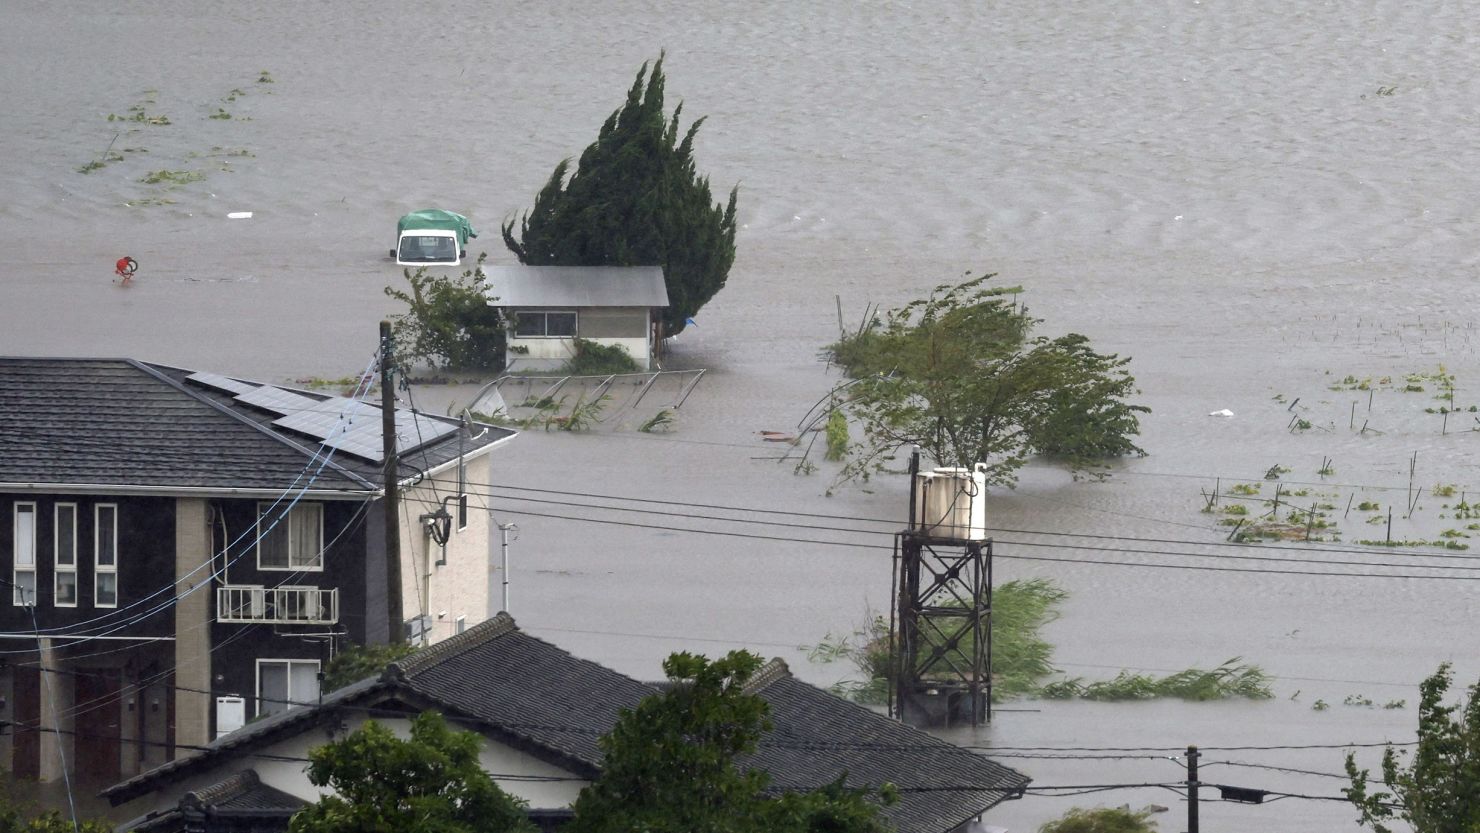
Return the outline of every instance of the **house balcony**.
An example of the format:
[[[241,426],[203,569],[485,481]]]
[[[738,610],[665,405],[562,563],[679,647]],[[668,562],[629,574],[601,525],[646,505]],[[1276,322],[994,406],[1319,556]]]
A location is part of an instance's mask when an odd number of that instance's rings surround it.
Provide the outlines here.
[[[272,588],[257,586],[227,585],[217,589],[217,621],[223,623],[291,624],[333,625],[339,622],[338,590],[306,586],[284,586]]]

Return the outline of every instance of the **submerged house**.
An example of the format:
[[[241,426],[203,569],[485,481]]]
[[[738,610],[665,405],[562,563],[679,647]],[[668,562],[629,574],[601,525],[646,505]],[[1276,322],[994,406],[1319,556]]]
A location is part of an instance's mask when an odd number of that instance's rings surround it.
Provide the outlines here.
[[[111,787],[102,794],[116,806],[127,804],[140,815],[119,830],[182,833],[189,831],[283,831],[292,812],[321,795],[304,773],[308,750],[355,730],[371,716],[404,735],[413,716],[427,709],[442,713],[453,727],[482,733],[481,765],[505,791],[527,800],[531,818],[545,830],[556,830],[571,816],[571,804],[603,767],[598,738],[611,730],[621,709],[633,707],[659,689],[570,654],[556,646],[521,632],[506,612],[489,621],[387,667],[382,674],[325,695],[319,704],[291,708],[222,738],[195,757],[178,759]],[[829,784],[846,774],[849,786],[896,785],[901,800],[882,812],[898,833],[956,833],[974,828],[980,815],[1001,801],[1020,796],[1030,779],[1018,772],[795,679],[779,659],[760,669],[746,689],[767,701],[774,729],[763,736],[756,753],[741,764],[767,770],[773,789],[806,791]]]
[[[502,311],[507,326],[509,370],[555,370],[575,356],[577,338],[624,349],[643,370],[658,370],[660,311],[670,305],[662,267],[518,266],[484,267],[490,305]]]
[[[0,666],[0,762],[19,778],[53,780],[63,775],[105,785],[190,754],[246,722],[319,700],[319,672],[331,651],[352,643],[383,644],[397,627],[422,644],[452,636],[488,618],[489,518],[466,502],[470,484],[491,482],[491,452],[514,431],[398,409],[395,423],[401,457],[400,552],[404,622],[387,620],[388,581],[380,406],[356,398],[299,390],[128,359],[0,358],[0,646],[8,660]]]

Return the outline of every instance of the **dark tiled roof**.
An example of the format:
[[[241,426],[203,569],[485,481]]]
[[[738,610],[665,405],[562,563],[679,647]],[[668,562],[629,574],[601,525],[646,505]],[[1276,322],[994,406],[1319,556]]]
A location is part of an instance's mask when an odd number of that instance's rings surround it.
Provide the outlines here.
[[[209,810],[242,811],[281,811],[293,812],[307,804],[304,800],[270,786],[261,783],[255,770],[245,770],[225,780],[209,787],[187,793],[181,802]]]
[[[506,612],[492,619],[388,667],[380,678],[362,681],[325,697],[323,706],[295,708],[227,735],[199,756],[165,765],[104,792],[115,804],[158,787],[174,771],[194,771],[216,765],[223,755],[238,754],[305,728],[338,705],[356,706],[390,698],[417,708],[435,708],[482,727],[490,736],[588,777],[598,774],[601,761],[598,739],[612,728],[621,712],[660,690],[577,656],[520,631]],[[745,765],[768,770],[774,790],[807,790],[831,783],[847,772],[847,785],[877,787],[887,782],[900,788],[901,801],[883,812],[900,833],[944,833],[1020,791],[1030,780],[1016,771],[794,679],[779,659],[761,669],[747,689],[768,701],[774,726]]]
[[[308,482],[303,474],[319,471],[310,488],[323,491],[375,492],[381,479],[380,465],[341,453],[315,459],[318,441],[270,425],[275,417],[241,404],[227,394],[184,381],[191,371],[124,359],[0,358],[0,483],[34,487],[61,486],[171,490],[283,489]],[[404,476],[457,459],[460,442],[451,437],[416,453]],[[479,439],[462,441],[462,452],[469,452],[512,435],[507,429],[492,427]],[[323,394],[299,392],[323,400]]]
[[[302,799],[262,783],[255,771],[250,769],[239,772],[216,784],[184,794],[176,806],[149,814],[122,825],[118,830],[139,833],[183,833],[189,830],[210,830],[222,833],[276,833],[287,830],[289,817],[307,804]]]
[[[746,764],[768,770],[774,790],[808,790],[833,782],[846,773],[848,786],[877,787],[888,781],[900,789],[900,801],[883,812],[900,833],[937,833],[951,829],[1005,799],[1015,796],[1030,778],[981,756],[793,678],[780,660],[774,660],[758,673],[752,689],[770,704],[773,727]]]
[[[595,771],[601,760],[597,739],[612,728],[621,708],[632,708],[657,689],[592,662],[578,658],[549,643],[519,631],[506,612],[393,666],[391,674],[399,672],[409,688],[490,726],[503,734]]]

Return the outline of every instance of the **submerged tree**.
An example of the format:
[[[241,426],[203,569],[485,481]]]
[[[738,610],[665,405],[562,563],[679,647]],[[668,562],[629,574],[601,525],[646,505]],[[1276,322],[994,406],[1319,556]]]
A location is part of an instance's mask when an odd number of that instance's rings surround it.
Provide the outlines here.
[[[693,154],[694,137],[705,119],[700,118],[679,134],[680,104],[669,118],[664,116],[662,56],[650,67],[644,62],[623,106],[606,119],[595,142],[584,151],[575,172],[569,175],[569,159],[560,162],[521,222],[517,238],[512,219],[502,227],[505,243],[523,264],[582,266],[663,266],[670,305],[662,318],[666,335],[676,334],[724,285],[735,255],[737,189],[732,189],[727,206],[713,202],[708,178],[697,174]]]
[[[406,831],[410,833],[533,833],[536,829],[526,816],[523,802],[503,792],[479,763],[479,747],[483,739],[474,732],[454,731],[437,713],[427,712],[413,718],[409,740],[398,739],[389,728],[371,720],[343,739],[311,750],[308,776],[314,786],[332,788],[334,792],[294,814],[289,829],[293,833],[362,833],[366,831]]]
[[[1039,322],[1009,298],[1019,289],[986,287],[990,274],[955,285],[939,286],[928,298],[911,302],[830,345],[826,355],[853,379],[838,394],[843,406],[863,428],[864,438],[843,470],[843,478],[866,477],[886,467],[901,449],[916,445],[939,465],[968,467],[984,464],[989,485],[1011,485],[1031,455],[1043,455],[1066,463],[1076,474],[1089,473],[1112,457],[1145,454],[1130,438],[1139,433],[1138,415],[1150,410],[1125,400],[1136,392],[1134,378],[1124,369],[1130,359],[1095,352],[1084,335],[1072,333],[1054,339],[1031,334]]]
[[[1357,768],[1354,754],[1349,752],[1344,765],[1352,787],[1342,790],[1360,813],[1359,822],[1379,833],[1392,833],[1386,822],[1399,818],[1416,833],[1472,833],[1480,828],[1480,683],[1469,687],[1467,701],[1449,706],[1442,704],[1453,680],[1449,663],[1445,663],[1421,685],[1417,746],[1406,766],[1392,746],[1386,747],[1381,763],[1382,783],[1388,790],[1369,791],[1369,770]]]
[[[498,310],[491,306],[482,266],[484,257],[480,256],[477,267],[464,271],[459,277],[429,274],[426,267],[403,270],[409,289],[384,288],[385,294],[406,304],[407,312],[392,317],[394,338],[403,357],[435,367],[470,370],[498,370],[504,367],[506,341],[503,323]]]
[[[579,833],[883,833],[889,828],[879,815],[873,791],[847,787],[841,779],[813,791],[768,795],[769,773],[737,766],[737,758],[754,753],[762,733],[770,729],[768,704],[759,696],[745,692],[745,685],[762,664],[758,656],[738,650],[716,661],[685,653],[672,654],[663,665],[672,685],[665,691],[646,698],[634,709],[622,711],[613,730],[599,741],[604,757],[601,775],[580,793],[568,832]],[[895,790],[887,785],[879,792],[883,802],[894,801]]]

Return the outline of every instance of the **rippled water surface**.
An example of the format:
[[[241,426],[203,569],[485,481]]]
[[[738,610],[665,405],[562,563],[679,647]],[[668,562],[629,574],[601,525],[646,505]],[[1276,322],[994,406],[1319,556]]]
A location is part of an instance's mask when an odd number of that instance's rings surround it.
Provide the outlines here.
[[[1480,402],[1475,326],[1480,25],[1462,4],[1213,2],[910,4],[423,3],[9,2],[0,8],[0,167],[0,350],[10,354],[123,355],[276,381],[356,373],[370,358],[396,269],[384,259],[398,214],[435,204],[471,215],[494,262],[507,262],[496,227],[527,207],[557,161],[580,153],[647,59],[667,48],[668,100],[708,119],[698,139],[699,164],[721,191],[738,182],[742,228],[729,284],[673,347],[674,366],[711,368],[670,434],[526,435],[503,453],[490,507],[517,524],[512,609],[524,628],[624,672],[652,678],[669,650],[749,647],[786,658],[801,678],[830,684],[850,669],[809,663],[798,646],[849,629],[888,601],[890,529],[904,514],[902,481],[825,495],[829,471],[799,478],[755,432],[790,429],[832,382],[816,352],[869,304],[895,305],[971,269],[1019,285],[1046,332],[1083,331],[1104,348],[1129,355],[1149,407],[1140,458],[1103,484],[1077,483],[1052,468],[1030,468],[1019,488],[990,497],[1000,579],[1050,575],[1073,594],[1048,632],[1065,672],[1094,679],[1124,669],[1173,670],[1242,656],[1277,675],[1274,700],[1255,703],[1014,703],[988,728],[951,737],[1017,755],[1029,748],[1335,745],[1411,738],[1419,679],[1450,658],[1466,682],[1476,675],[1473,566],[1464,550],[1368,554],[1352,542],[1387,534],[1369,520],[1395,506],[1394,539],[1432,539],[1470,523],[1416,487],[1480,491],[1473,414],[1432,415],[1434,391],[1401,394],[1405,375],[1444,368],[1457,377],[1456,405]],[[1277,464],[1296,502],[1332,502],[1347,541],[1333,552],[1228,549],[1199,492],[1261,478]],[[1339,772],[1340,749],[1209,751],[1205,780],[1335,797],[1340,779],[1232,764]],[[1206,830],[1354,830],[1353,813],[1338,802],[1292,799],[1261,806],[1205,805]],[[1180,767],[1144,752],[1139,758],[1003,758],[1046,785],[1176,781]],[[1181,829],[1182,802],[1151,787],[1070,798],[1030,797],[994,810],[989,820],[1024,831],[1076,804],[1167,804],[1163,829]],[[572,493],[816,513],[823,518],[746,514],[758,526],[655,513],[722,515],[721,510],[641,503],[642,512],[597,512]],[[200,172],[204,179],[172,188],[138,181],[155,170]],[[131,288],[110,284],[111,263],[129,254],[142,264]],[[1373,393],[1331,388],[1345,376],[1397,380]],[[1351,697],[1408,704],[1392,710],[1342,705]],[[677,527],[743,532],[768,538],[695,535]],[[170,125],[124,121],[136,105]],[[77,169],[112,152],[124,157],[84,175]],[[1343,512],[1349,498],[1385,509]]]

